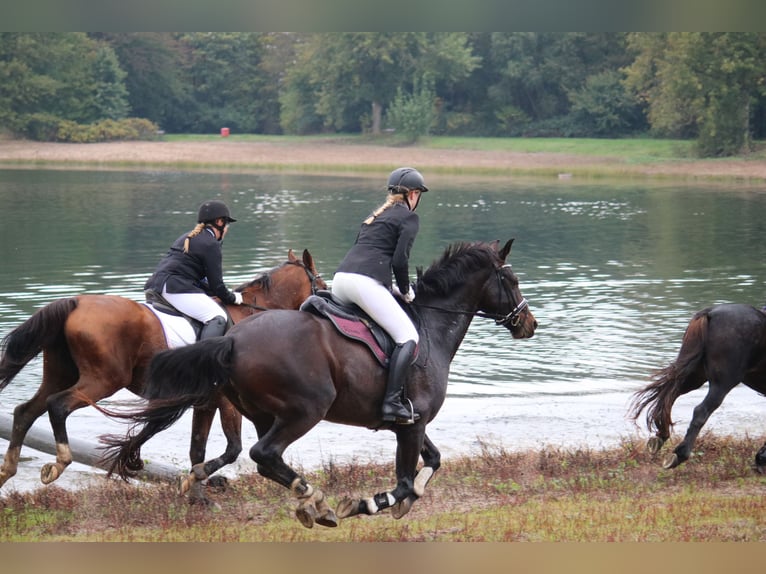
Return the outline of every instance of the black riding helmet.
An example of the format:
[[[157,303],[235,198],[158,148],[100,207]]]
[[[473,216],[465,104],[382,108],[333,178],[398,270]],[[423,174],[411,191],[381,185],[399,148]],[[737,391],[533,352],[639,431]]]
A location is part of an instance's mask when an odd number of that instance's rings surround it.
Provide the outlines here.
[[[400,167],[391,172],[389,176],[387,190],[391,193],[405,193],[409,190],[419,190],[423,192],[429,191],[424,182],[424,178],[419,171],[411,167]]]
[[[208,200],[199,207],[198,216],[198,223],[207,223],[212,222],[219,218],[225,218],[229,222],[234,222],[237,220],[231,217],[229,209],[224,202],[217,200]]]

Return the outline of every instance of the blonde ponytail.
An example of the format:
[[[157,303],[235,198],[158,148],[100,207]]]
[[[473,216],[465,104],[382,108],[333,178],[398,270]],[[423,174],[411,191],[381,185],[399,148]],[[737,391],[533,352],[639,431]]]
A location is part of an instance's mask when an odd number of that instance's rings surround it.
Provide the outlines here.
[[[404,195],[398,194],[389,194],[385,203],[378,207],[368,218],[364,220],[364,224],[370,225],[377,217],[387,209],[396,203],[404,203]]]
[[[205,227],[205,223],[198,223],[194,229],[188,234],[185,240],[183,249],[184,253],[188,253],[190,239],[198,235]]]

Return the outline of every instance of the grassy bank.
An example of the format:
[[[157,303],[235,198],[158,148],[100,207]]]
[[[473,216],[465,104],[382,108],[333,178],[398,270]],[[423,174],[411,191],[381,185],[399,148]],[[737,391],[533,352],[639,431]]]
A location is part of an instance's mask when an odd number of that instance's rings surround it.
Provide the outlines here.
[[[276,136],[234,134],[226,137],[212,135],[164,135],[159,142],[120,142],[89,144],[63,144],[0,139],[0,168],[28,167],[43,169],[97,168],[102,169],[163,169],[363,174],[386,172],[400,165],[413,165],[433,176],[506,177],[518,176],[557,177],[563,174],[580,178],[627,178],[738,182],[762,184],[766,179],[766,143],[760,141],[753,152],[745,156],[716,159],[699,159],[694,157],[694,142],[679,140],[638,139],[611,140],[571,138],[474,138],[434,137],[424,138],[416,144],[405,145],[393,136],[372,137],[364,135]]]
[[[620,447],[606,450],[562,450],[546,448],[537,451],[511,452],[487,448],[478,456],[446,460],[413,510],[399,521],[387,515],[355,517],[341,521],[339,528],[303,528],[293,516],[295,501],[286,490],[254,474],[233,479],[226,490],[209,493],[222,509],[216,511],[188,504],[171,485],[134,485],[110,479],[76,493],[51,486],[26,494],[6,493],[0,498],[0,541],[181,541],[256,542],[333,541],[356,542],[409,541],[537,542],[766,541],[765,498],[766,477],[755,472],[750,466],[761,441],[704,434],[698,442],[693,459],[675,470],[663,470],[658,459],[647,454],[642,443],[624,442]],[[333,506],[343,495],[369,496],[393,486],[393,470],[390,464],[325,464],[321,470],[307,474],[309,481],[327,493]]]

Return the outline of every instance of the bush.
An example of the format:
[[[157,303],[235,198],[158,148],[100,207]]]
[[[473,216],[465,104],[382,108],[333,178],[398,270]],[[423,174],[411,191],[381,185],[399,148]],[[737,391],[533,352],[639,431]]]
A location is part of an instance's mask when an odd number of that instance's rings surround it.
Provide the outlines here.
[[[91,124],[81,124],[46,114],[31,114],[26,119],[25,125],[21,132],[23,136],[36,141],[51,141],[75,143],[90,143],[112,141],[123,141],[152,140],[158,138],[159,129],[156,124],[146,119],[138,118],[128,118],[120,120],[107,119]]]

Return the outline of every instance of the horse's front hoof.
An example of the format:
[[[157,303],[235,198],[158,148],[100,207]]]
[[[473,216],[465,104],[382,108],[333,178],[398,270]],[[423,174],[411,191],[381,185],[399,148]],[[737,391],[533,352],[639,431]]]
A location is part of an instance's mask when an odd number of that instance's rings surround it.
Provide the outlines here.
[[[46,485],[51,483],[55,481],[60,476],[60,472],[58,467],[53,463],[47,463],[42,467],[41,472],[41,482]]]
[[[666,441],[656,436],[651,438],[647,442],[647,451],[651,454],[657,454]]]
[[[345,518],[356,515],[360,513],[360,505],[361,501],[358,499],[354,499],[346,497],[339,503],[336,509],[336,513],[338,518]]]
[[[672,469],[680,465],[682,461],[680,459],[677,454],[673,453],[666,458],[663,464],[663,469]]]
[[[296,516],[303,526],[310,529],[313,528],[317,514],[316,509],[313,504],[301,504],[297,507],[295,512]]]
[[[415,499],[412,497],[408,497],[403,500],[394,504],[391,508],[391,513],[392,517],[396,519],[400,519],[410,511],[413,505]]]

